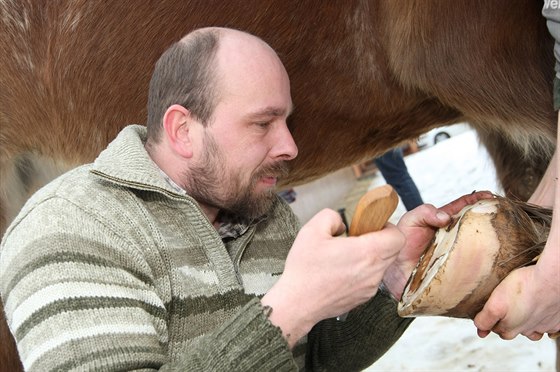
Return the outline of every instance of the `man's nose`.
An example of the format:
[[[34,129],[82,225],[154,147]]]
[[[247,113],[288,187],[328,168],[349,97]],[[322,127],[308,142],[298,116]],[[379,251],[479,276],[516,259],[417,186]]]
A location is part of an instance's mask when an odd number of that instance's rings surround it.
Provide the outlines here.
[[[274,157],[279,157],[285,160],[291,160],[295,158],[298,153],[298,149],[292,136],[286,124],[284,123],[279,127],[277,135],[275,138],[272,152]]]

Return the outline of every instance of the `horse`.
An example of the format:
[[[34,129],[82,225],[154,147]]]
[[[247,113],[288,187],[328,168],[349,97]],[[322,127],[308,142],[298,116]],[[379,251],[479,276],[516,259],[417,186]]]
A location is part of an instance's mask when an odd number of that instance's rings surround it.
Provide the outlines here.
[[[352,0],[336,2],[289,0],[250,0],[235,2],[208,0],[87,1],[83,0],[38,1],[12,0],[0,2],[0,194],[0,237],[31,194],[61,173],[93,160],[126,124],[145,122],[148,85],[155,62],[167,47],[195,28],[211,26],[232,27],[259,36],[276,50],[290,77],[295,111],[287,124],[300,150],[283,185],[299,185],[363,160],[370,159],[433,128],[459,122],[469,122],[493,159],[505,195],[526,201],[538,183],[555,148],[555,114],[552,103],[552,83],[554,76],[553,42],[541,13],[542,4],[531,0],[492,1],[384,0]],[[4,319],[0,320],[1,347],[0,366],[10,371],[22,368]]]

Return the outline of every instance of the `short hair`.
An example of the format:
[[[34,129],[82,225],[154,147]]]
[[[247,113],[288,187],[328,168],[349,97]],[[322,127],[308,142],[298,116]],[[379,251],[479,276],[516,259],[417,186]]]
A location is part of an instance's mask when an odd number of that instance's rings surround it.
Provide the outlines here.
[[[156,63],[149,86],[147,127],[149,139],[158,142],[161,133],[163,116],[168,108],[174,104],[178,104],[189,110],[193,116],[206,125],[211,117],[217,102],[215,73],[217,69],[215,61],[219,38],[219,31],[212,29],[208,29],[193,32],[174,44],[165,51]]]

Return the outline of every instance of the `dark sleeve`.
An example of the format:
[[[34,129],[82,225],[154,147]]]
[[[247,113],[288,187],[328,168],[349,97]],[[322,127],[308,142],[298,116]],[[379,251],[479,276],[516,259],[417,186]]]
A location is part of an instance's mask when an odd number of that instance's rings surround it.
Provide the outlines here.
[[[554,78],[553,92],[554,106],[554,110],[556,111],[560,110],[560,79],[557,77]]]
[[[546,19],[549,32],[554,39],[554,54],[556,62],[555,67],[556,75],[555,75],[553,91],[554,95],[554,109],[556,110],[560,109],[560,39],[560,10],[558,6],[553,6],[553,4],[549,2],[545,2],[543,7],[542,14]]]
[[[342,322],[335,319],[327,319],[317,324],[308,335],[308,341],[306,359],[306,371],[360,371],[371,365],[385,353],[400,337],[411,323],[413,318],[400,318],[397,313],[397,302],[384,291],[380,291],[370,301],[351,311],[346,320]]]

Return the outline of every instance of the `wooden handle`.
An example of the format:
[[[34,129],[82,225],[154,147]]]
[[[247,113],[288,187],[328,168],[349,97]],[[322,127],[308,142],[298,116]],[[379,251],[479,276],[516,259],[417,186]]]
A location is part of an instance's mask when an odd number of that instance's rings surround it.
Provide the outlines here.
[[[357,236],[366,233],[381,230],[394,212],[398,204],[398,195],[391,186],[387,184],[368,191],[358,202],[349,230],[349,236]]]

